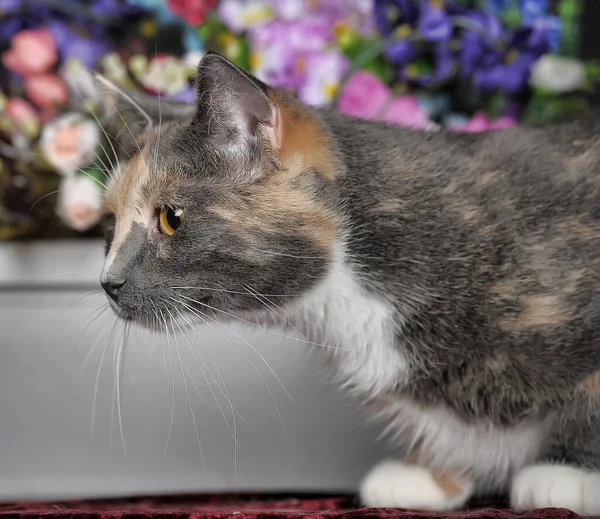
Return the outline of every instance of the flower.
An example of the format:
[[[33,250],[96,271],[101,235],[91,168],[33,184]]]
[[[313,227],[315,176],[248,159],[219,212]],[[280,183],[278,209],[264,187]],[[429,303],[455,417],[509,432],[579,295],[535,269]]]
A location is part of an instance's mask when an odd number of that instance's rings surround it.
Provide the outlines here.
[[[541,87],[558,93],[574,91],[584,86],[586,79],[586,69],[582,62],[578,60],[550,54],[546,54],[538,59],[532,66],[529,84],[534,87]]]
[[[343,113],[356,117],[387,122],[417,129],[435,130],[440,127],[430,120],[428,110],[413,96],[401,96],[393,99],[391,89],[378,78],[367,71],[357,71],[348,80],[341,91],[338,105],[338,109]]]
[[[432,131],[439,129],[439,126],[430,120],[427,110],[421,106],[416,98],[411,96],[402,96],[392,100],[385,108],[382,113],[380,120],[393,124],[397,124],[403,126],[415,129],[419,129]]]
[[[63,105],[67,103],[68,99],[68,89],[65,83],[59,76],[52,74],[42,74],[42,75],[26,77],[24,83],[25,90],[29,98],[42,109],[50,111],[57,105]]]
[[[205,19],[208,13],[217,6],[217,0],[167,0],[167,4],[170,10],[177,16],[181,18],[191,25],[194,26],[200,25]]]
[[[364,119],[375,119],[391,96],[391,89],[378,78],[372,74],[366,71],[360,70],[352,74],[341,90],[338,105],[338,110],[345,114]]]
[[[199,64],[205,53],[200,50],[195,51],[190,51],[185,54],[182,59],[183,62],[194,74],[197,69]]]
[[[32,137],[36,136],[39,132],[40,122],[38,114],[31,104],[22,98],[14,97],[8,99],[4,108],[7,115],[12,122],[21,132],[27,136]]]
[[[473,24],[473,28],[465,30],[462,35],[460,43],[459,57],[460,69],[460,75],[465,78],[471,76],[475,70],[479,68],[487,55],[494,52],[494,46],[501,42],[504,35],[502,26],[497,17],[483,11],[469,11],[461,15],[466,23]]]
[[[99,139],[99,127],[81,114],[72,112],[62,116],[44,127],[41,139],[41,148],[46,158],[57,171],[66,176],[73,176],[79,168],[89,165],[94,158]]]
[[[128,71],[121,58],[116,52],[105,55],[101,60],[101,67],[104,72],[104,75],[110,80],[118,84],[123,84],[127,82],[128,78]]]
[[[316,53],[309,55],[306,59],[306,81],[302,84],[298,90],[298,98],[305,103],[316,106],[323,106],[330,103],[333,99],[337,92],[341,78],[348,67],[348,61],[338,50],[333,50],[320,53]]]
[[[189,85],[190,69],[184,61],[172,56],[166,56],[152,59],[144,70],[140,71],[139,76],[140,82],[147,88],[155,92],[161,93],[165,93],[169,96],[175,95]]]
[[[444,7],[443,1],[439,0],[429,0],[422,3],[421,11],[418,23],[419,32],[423,38],[428,41],[444,41],[450,38],[452,30],[452,25],[448,14]]]
[[[22,76],[27,76],[41,74],[47,71],[57,61],[57,51],[55,43],[51,33],[46,29],[39,29],[35,30],[25,30],[14,35],[11,41],[11,48],[3,54],[2,60],[5,67]]]
[[[242,32],[254,26],[263,24],[273,18],[273,12],[267,0],[220,0],[218,8],[218,13],[219,17],[227,27],[230,30],[236,33]]]
[[[68,176],[61,180],[58,198],[57,214],[68,226],[80,232],[87,231],[97,224],[101,217],[102,201],[102,197],[101,186],[93,179],[85,175]]]
[[[63,21],[57,20],[53,20],[46,25],[55,40],[59,53],[64,61],[71,58],[75,58],[82,62],[87,68],[93,68],[100,57],[108,51],[108,45],[89,30],[86,38],[81,35],[69,24]]]

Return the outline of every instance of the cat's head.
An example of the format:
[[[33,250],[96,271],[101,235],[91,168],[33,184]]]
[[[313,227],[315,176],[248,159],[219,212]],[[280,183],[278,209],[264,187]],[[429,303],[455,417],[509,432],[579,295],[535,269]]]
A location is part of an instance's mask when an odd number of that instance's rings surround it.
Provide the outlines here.
[[[188,313],[222,315],[259,311],[270,305],[301,297],[321,280],[334,256],[340,229],[332,187],[343,172],[332,140],[317,114],[253,78],[216,53],[209,53],[201,60],[196,80],[196,101],[194,105],[171,103],[114,88],[106,88],[103,115],[118,150],[131,156],[109,184],[106,205],[112,223],[107,234],[107,253],[101,281],[117,314],[127,319],[151,324]]]

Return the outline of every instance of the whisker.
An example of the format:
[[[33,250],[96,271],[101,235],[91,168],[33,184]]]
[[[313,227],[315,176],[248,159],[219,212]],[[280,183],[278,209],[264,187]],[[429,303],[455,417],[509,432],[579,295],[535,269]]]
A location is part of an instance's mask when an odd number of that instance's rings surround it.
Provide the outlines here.
[[[128,457],[124,433],[124,429],[123,424],[121,399],[122,401],[121,381],[123,377],[124,367],[124,360],[125,358],[124,351],[129,340],[130,325],[126,324],[123,331],[123,336],[121,344],[118,350],[117,359],[117,369],[115,374],[116,378],[117,404],[118,421],[121,440],[125,456]]]
[[[175,330],[174,327],[175,322],[181,331],[180,325],[176,322],[172,314],[169,309],[165,307],[170,316],[170,320],[173,330],[175,342],[176,353],[179,359],[184,386],[190,410],[198,443],[203,467],[206,475],[206,465],[202,448],[200,438],[198,427],[188,387],[184,369],[184,363],[180,352]]]
[[[226,385],[222,376],[210,354],[205,342],[191,324],[177,307],[174,307],[182,320],[188,324],[200,340],[204,348],[216,369],[226,390],[224,391],[219,384],[201,355],[194,349],[191,341],[186,338],[189,348],[201,371],[212,393],[236,445],[239,447],[236,436],[236,422],[235,415],[237,411],[233,405]],[[200,363],[202,362],[215,384],[230,406],[233,423],[233,431],[231,428],[216,394],[212,388]]]
[[[179,297],[183,298],[189,301],[206,307],[214,311],[221,313],[239,321],[245,323],[272,334],[283,338],[295,340],[311,345],[333,350],[346,351],[350,351],[346,348],[326,345],[310,341],[297,337],[286,335],[262,326],[231,313],[225,311],[193,299],[179,293]]]
[[[274,404],[282,426],[285,437],[289,440],[276,400],[266,380],[262,374],[247,355],[240,349],[228,338],[208,322],[205,318],[210,318],[210,316],[193,308],[181,301],[171,298],[177,303],[182,305],[188,309],[192,313],[201,319],[206,324],[224,339],[250,364],[261,379],[267,389]],[[283,389],[292,401],[294,400],[287,391],[277,376],[261,354],[243,338],[242,339],[263,361]],[[240,336],[227,327],[225,327],[228,331],[241,338]]]
[[[284,317],[275,310],[264,301],[265,297],[261,298],[259,294],[255,290],[248,286],[244,286],[248,291],[252,295],[268,309],[277,315],[284,323],[297,332],[304,338],[304,333],[299,330],[298,328],[293,325]]]
[[[169,289],[188,289],[193,290],[214,291],[219,292],[236,294],[243,295],[247,295],[247,292],[216,288],[183,286],[183,287],[174,286]],[[266,294],[267,296],[272,297],[297,297],[292,294]]]
[[[84,361],[80,370],[80,374],[83,372],[87,364],[91,358],[96,347],[99,342],[104,335],[106,331],[106,328],[104,328],[96,340],[93,344]]]
[[[109,303],[104,303],[98,308],[91,312],[89,316],[90,320],[79,333],[79,337],[75,344],[75,349],[79,349],[79,344],[85,333],[92,325],[95,322],[103,316],[110,307]]]
[[[29,209],[29,211],[30,213],[33,209],[39,202],[48,197],[58,193],[60,192],[60,188],[56,190],[52,191],[43,195],[36,200],[31,206]]]
[[[170,333],[169,331],[166,317],[163,316],[165,329],[167,340],[168,355],[172,381],[172,406],[169,429],[165,446],[164,453],[166,454],[172,433],[174,421],[175,407],[175,378],[172,355],[172,351],[170,339]]]
[[[91,421],[90,440],[93,439],[93,435],[95,418],[96,413],[97,397],[99,386],[100,377],[104,359],[111,343],[111,338],[119,318],[115,315],[113,324],[109,334],[109,336],[102,353],[99,361],[98,366],[95,382],[94,389],[94,394],[92,406],[91,417]]]

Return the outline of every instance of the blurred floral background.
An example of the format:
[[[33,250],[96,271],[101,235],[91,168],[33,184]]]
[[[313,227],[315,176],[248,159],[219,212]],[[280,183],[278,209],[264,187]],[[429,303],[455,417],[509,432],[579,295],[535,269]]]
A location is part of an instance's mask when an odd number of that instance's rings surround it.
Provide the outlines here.
[[[343,112],[358,117],[434,131],[443,126],[460,132],[500,131],[519,122],[534,124],[575,116],[589,107],[589,95],[600,83],[600,65],[595,61],[581,61],[578,46],[582,0],[30,0],[0,0],[0,239],[96,236],[110,160],[94,111],[99,96],[91,73],[97,70],[115,83],[157,96],[193,102],[192,77],[205,49],[216,49],[272,85],[292,91],[304,102],[316,106],[332,105]]]

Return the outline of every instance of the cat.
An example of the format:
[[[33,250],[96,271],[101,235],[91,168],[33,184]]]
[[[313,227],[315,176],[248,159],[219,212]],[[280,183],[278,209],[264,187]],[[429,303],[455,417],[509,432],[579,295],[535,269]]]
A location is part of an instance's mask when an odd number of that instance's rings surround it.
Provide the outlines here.
[[[479,134],[461,134],[445,130],[426,132],[355,119],[328,109],[314,109],[251,76],[219,54],[210,51],[198,65],[195,105],[161,101],[108,84],[103,95],[102,120],[126,160],[108,188],[106,208],[112,219],[101,282],[115,311],[124,319],[159,328],[172,319],[185,326],[195,316],[206,322],[239,318],[256,323],[284,323],[300,330],[310,342],[318,343],[343,384],[385,425],[399,458],[380,462],[367,474],[359,490],[362,505],[442,511],[463,508],[473,496],[505,494],[517,511],[550,506],[569,508],[582,515],[600,515],[600,136],[600,115],[591,112],[578,121],[539,128],[520,127]]]

